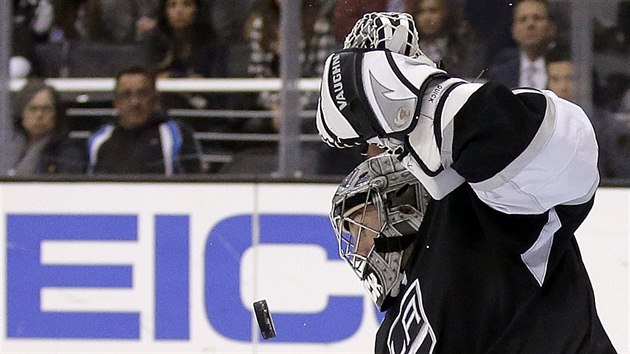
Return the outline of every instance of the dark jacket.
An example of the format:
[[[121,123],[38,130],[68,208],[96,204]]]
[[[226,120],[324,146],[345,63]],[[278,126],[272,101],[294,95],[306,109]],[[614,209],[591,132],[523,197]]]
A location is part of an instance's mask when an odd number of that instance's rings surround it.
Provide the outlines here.
[[[131,130],[127,130],[117,125],[107,124],[101,127],[88,141],[88,150],[89,154],[88,169],[89,174],[105,173],[118,174],[162,174],[169,175],[181,173],[195,173],[201,171],[200,154],[197,142],[193,138],[192,131],[183,123],[157,116],[145,126]]]
[[[519,86],[520,70],[520,58],[519,51],[515,48],[508,48],[498,54],[489,69],[485,78],[486,80],[500,83],[510,88],[515,88]]]

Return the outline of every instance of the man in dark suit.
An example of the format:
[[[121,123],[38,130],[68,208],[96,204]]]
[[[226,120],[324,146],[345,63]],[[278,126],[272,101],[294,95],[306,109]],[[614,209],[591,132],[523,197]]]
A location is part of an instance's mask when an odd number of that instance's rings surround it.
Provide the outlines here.
[[[514,7],[512,29],[512,37],[517,45],[517,48],[509,48],[502,51],[496,56],[487,74],[486,79],[500,82],[509,87],[532,87],[543,89],[547,87],[547,77],[544,57],[555,34],[555,27],[549,16],[549,3],[545,0],[518,0]]]

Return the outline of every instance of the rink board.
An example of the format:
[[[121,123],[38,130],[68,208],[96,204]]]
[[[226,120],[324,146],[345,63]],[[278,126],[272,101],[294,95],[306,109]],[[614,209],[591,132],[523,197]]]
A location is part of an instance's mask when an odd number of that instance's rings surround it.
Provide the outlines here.
[[[370,353],[380,318],[358,282],[337,255],[337,248],[327,215],[334,186],[326,184],[179,183],[0,183],[0,268],[4,270],[0,276],[0,353],[25,353]],[[628,309],[629,191],[625,189],[599,189],[594,209],[578,233],[583,256],[593,282],[601,318],[619,352],[628,353]],[[262,340],[252,314],[252,302],[267,299],[278,336],[270,340]]]

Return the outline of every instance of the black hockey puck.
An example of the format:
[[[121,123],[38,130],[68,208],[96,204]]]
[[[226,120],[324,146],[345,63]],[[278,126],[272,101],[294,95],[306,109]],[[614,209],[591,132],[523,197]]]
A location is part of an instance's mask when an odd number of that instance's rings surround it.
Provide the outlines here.
[[[254,311],[263,339],[268,339],[272,338],[276,336],[276,332],[266,300],[265,299],[254,302],[253,305]]]

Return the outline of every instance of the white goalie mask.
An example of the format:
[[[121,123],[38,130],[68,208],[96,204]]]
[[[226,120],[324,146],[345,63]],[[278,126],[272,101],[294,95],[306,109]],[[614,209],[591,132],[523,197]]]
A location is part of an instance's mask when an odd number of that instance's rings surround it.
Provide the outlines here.
[[[409,251],[409,247],[416,238],[429,200],[429,195],[419,182],[396,158],[389,154],[381,154],[363,162],[348,175],[337,189],[332,201],[331,219],[338,243],[340,256],[349,264],[360,279],[380,311],[386,310],[391,299],[398,295],[403,275],[401,268],[404,254]]]

